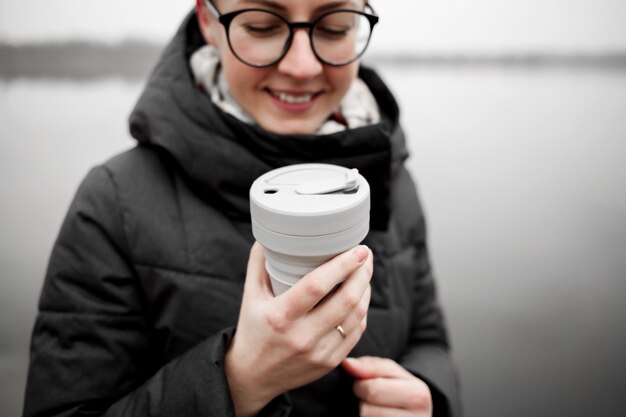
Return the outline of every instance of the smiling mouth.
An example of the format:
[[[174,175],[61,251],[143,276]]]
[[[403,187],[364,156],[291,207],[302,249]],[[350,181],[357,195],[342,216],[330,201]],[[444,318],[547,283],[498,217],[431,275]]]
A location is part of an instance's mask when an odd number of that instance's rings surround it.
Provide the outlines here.
[[[283,92],[268,90],[271,95],[281,101],[290,104],[302,104],[310,102],[316,95],[312,93],[298,94],[294,94]]]

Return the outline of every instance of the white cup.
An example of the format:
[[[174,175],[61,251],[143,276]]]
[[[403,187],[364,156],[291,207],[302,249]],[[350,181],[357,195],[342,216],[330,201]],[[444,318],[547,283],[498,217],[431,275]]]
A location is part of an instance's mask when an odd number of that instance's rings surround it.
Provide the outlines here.
[[[265,248],[266,266],[274,294],[279,295],[291,287],[303,276],[336,255],[357,245],[364,239],[369,230],[370,193],[369,184],[356,170],[329,164],[300,164],[283,167],[269,172],[256,179],[250,190],[250,204],[253,236]]]

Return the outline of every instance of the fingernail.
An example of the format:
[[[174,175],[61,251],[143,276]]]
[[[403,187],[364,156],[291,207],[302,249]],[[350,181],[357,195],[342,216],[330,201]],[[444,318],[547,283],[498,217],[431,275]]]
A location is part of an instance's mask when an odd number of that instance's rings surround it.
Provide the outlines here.
[[[361,245],[361,246],[356,247],[353,252],[353,253],[356,258],[358,263],[360,263],[364,261],[368,256],[369,252],[368,248],[365,246]]]

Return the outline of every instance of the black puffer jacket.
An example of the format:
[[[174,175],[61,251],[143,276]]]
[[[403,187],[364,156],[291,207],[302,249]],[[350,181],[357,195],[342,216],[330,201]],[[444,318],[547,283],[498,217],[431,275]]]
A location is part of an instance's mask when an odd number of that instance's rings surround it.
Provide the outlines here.
[[[362,67],[360,74],[376,97],[385,117],[380,124],[325,136],[281,136],[268,133],[227,116],[214,107],[207,95],[195,88],[187,64],[189,54],[202,43],[194,14],[190,16],[164,53],[132,115],[131,130],[139,146],[93,169],[82,183],[69,210],[52,253],[33,334],[31,360],[25,402],[25,416],[113,415],[121,416],[231,416],[233,410],[223,368],[224,351],[236,326],[249,250],[253,242],[249,214],[248,190],[253,180],[268,170],[293,163],[324,162],[358,168],[370,183],[372,192],[371,231],[365,241],[376,257],[367,330],[351,356],[370,355],[393,358],[429,384],[435,398],[435,415],[459,415],[459,398],[456,375],[449,353],[442,315],[436,299],[425,242],[425,226],[413,183],[402,163],[408,157],[399,123],[396,101],[375,73]],[[351,391],[352,379],[339,368],[316,382],[281,396],[263,410],[264,415],[316,416],[357,416],[357,401]]]

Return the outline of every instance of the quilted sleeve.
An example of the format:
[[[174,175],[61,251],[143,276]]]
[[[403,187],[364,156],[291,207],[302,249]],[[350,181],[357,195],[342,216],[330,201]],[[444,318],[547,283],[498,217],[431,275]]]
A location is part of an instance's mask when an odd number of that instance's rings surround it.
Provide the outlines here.
[[[124,211],[117,198],[115,184],[107,168],[97,167],[91,171],[81,185],[71,205],[53,249],[40,299],[39,310],[32,336],[30,363],[24,408],[25,416],[226,416],[235,415],[223,366],[224,354],[233,333],[232,328],[211,336],[180,356],[166,364],[161,360],[159,344],[144,311],[143,300],[130,257],[124,233]],[[290,406],[281,400],[272,402],[264,411],[265,415],[279,416],[288,413]]]

